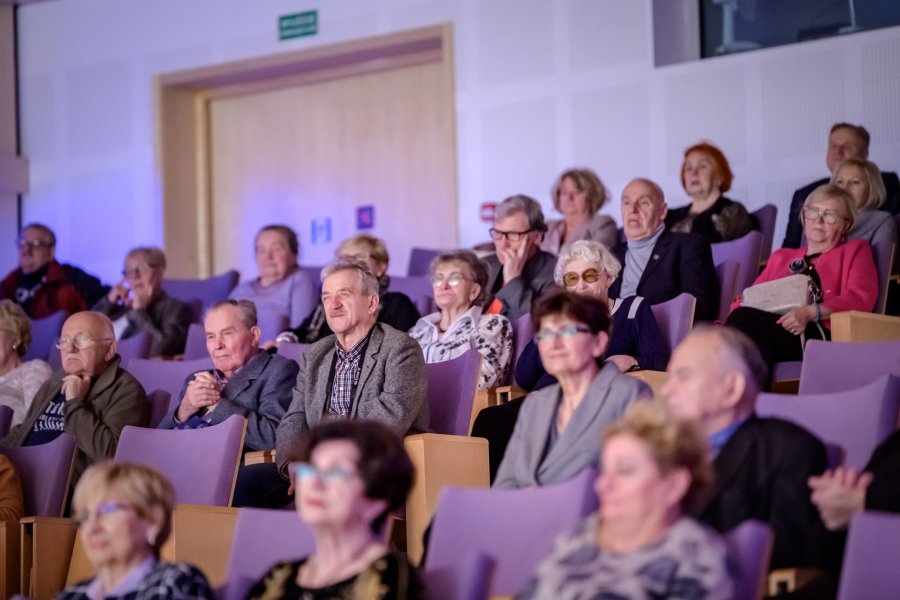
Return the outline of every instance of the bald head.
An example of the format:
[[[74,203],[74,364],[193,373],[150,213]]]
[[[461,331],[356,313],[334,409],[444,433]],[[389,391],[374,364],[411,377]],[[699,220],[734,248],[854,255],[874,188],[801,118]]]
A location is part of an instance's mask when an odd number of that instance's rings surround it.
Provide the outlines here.
[[[662,189],[651,180],[643,178],[636,178],[627,184],[622,193],[621,205],[624,233],[629,240],[642,240],[652,235],[664,220],[667,213],[667,206]]]
[[[116,355],[116,347],[114,331],[110,319],[101,313],[89,311],[83,311],[70,316],[64,323],[60,337],[60,349],[63,368],[68,374],[96,376],[105,370]]]
[[[754,344],[742,333],[726,327],[699,326],[674,350],[668,369],[669,378],[661,391],[673,414],[679,417],[698,420],[708,435],[720,431],[729,425],[750,415],[754,409],[756,396],[765,385],[767,376],[765,364]]]

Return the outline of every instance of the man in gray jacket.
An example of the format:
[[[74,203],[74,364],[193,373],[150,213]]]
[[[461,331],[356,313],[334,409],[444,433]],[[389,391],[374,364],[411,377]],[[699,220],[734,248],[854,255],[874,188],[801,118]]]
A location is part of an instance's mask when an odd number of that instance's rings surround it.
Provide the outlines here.
[[[328,324],[334,334],[311,345],[303,354],[291,404],[276,433],[277,466],[270,463],[245,467],[239,471],[233,504],[237,506],[280,507],[289,502],[293,492],[289,470],[290,463],[297,459],[309,429],[326,418],[358,418],[379,421],[391,427],[400,435],[426,432],[428,425],[425,365],[420,346],[406,334],[376,321],[379,301],[378,283],[365,264],[355,260],[339,259],[323,269],[322,299]]]

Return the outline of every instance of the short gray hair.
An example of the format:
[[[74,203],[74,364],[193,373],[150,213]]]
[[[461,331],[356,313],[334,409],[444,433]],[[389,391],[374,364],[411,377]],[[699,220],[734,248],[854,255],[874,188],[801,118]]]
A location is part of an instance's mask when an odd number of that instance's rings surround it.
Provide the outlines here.
[[[433,259],[428,269],[428,276],[432,278],[436,270],[440,265],[448,263],[458,263],[464,265],[469,271],[468,276],[472,281],[480,286],[480,291],[478,296],[474,300],[472,304],[478,306],[483,306],[488,297],[488,271],[484,263],[471,250],[459,250],[455,251],[442,253]]]
[[[234,307],[238,309],[240,313],[242,322],[246,325],[248,329],[258,325],[257,309],[255,303],[249,300],[239,300],[229,299],[217,302],[208,308],[203,315],[203,321],[205,321],[206,317],[212,312],[225,307]]]
[[[146,263],[148,267],[159,269],[164,271],[166,267],[166,260],[165,253],[158,247],[141,246],[131,249],[126,256],[126,260],[133,257],[141,260]]]
[[[518,194],[505,199],[495,208],[494,219],[495,223],[498,221],[518,212],[522,212],[526,215],[530,229],[535,231],[546,232],[548,228],[544,220],[543,212],[539,203],[534,199],[526,195]]]
[[[324,267],[321,272],[320,278],[323,283],[327,277],[344,270],[356,271],[359,277],[360,291],[367,296],[379,294],[379,283],[376,277],[371,272],[368,266],[365,262],[349,258],[338,258]]]
[[[700,335],[713,335],[722,343],[729,352],[741,365],[745,374],[756,387],[758,392],[766,389],[768,384],[768,367],[755,343],[744,333],[732,327],[722,326],[715,326],[708,324],[699,324],[693,328],[688,337]]]
[[[613,281],[617,278],[621,270],[621,262],[601,243],[588,240],[579,240],[565,249],[559,256],[554,272],[554,278],[557,285],[563,286],[563,279],[568,264],[575,260],[583,260],[601,265],[603,271],[610,275]]]

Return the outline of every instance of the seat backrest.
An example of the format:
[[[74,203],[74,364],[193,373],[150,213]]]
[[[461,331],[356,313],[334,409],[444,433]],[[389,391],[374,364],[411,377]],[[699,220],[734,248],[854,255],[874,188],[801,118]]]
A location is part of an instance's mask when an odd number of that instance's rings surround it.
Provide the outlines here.
[[[63,516],[76,448],[76,440],[71,434],[63,432],[54,440],[43,445],[14,447],[0,447],[0,454],[6,455],[13,464],[21,480],[26,516],[47,516],[58,517]]]
[[[416,306],[421,315],[426,315],[435,311],[435,307],[433,297],[433,287],[429,278],[425,275],[417,276],[390,276],[389,291],[402,293],[409,297]]]
[[[785,395],[779,394],[760,394],[757,399],[756,412],[761,416],[778,417],[795,423],[805,428],[817,436],[824,442],[838,445],[846,450],[846,465],[858,469],[864,467],[876,446],[896,429],[900,402],[900,377],[885,375],[871,383],[856,389],[822,394]]]
[[[816,340],[809,340],[805,347],[800,373],[799,394],[809,394],[835,392],[853,389],[872,382],[881,375],[890,374],[900,376],[900,340],[884,342],[835,342]]]
[[[740,266],[736,260],[728,259],[716,265],[716,272],[720,287],[720,298],[718,315],[718,319],[724,321],[727,317],[729,313],[731,304],[736,297],[737,278]]]
[[[407,271],[407,276],[423,276],[427,275],[429,267],[434,258],[446,251],[442,250],[413,247],[410,252],[410,256]]]
[[[442,362],[426,364],[427,384],[427,396],[429,407],[429,416],[430,428],[434,433],[453,435],[468,435],[471,413],[478,382],[482,357],[477,351],[470,349],[457,358]]]
[[[237,600],[245,598],[250,586],[260,579],[277,562],[298,559],[313,553],[315,549],[315,543],[311,530],[299,517],[295,511],[246,508],[240,508],[237,515],[227,569],[227,582],[225,600]]]
[[[550,552],[555,537],[597,509],[597,500],[593,488],[597,471],[586,469],[571,480],[557,485],[519,490],[500,490],[461,488],[446,485],[441,492],[432,523],[432,531],[424,570],[431,572],[452,566],[468,553],[481,552],[497,562],[491,595],[509,595],[517,593],[534,573],[538,564]]]
[[[478,552],[473,552],[464,556],[457,562],[439,569],[422,572],[423,581],[430,597],[448,600],[485,600],[489,597],[493,573],[495,568],[495,561],[485,554]]]
[[[873,245],[872,248],[878,276],[878,294],[875,306],[873,312],[880,314],[885,314],[886,303],[895,252],[895,245],[889,241],[886,241]]]
[[[310,345],[306,343],[284,342],[279,342],[277,353],[281,356],[299,362],[303,354]]]
[[[203,310],[220,301],[227,299],[230,292],[237,285],[240,275],[238,271],[231,270],[221,274],[204,279],[163,279],[161,285],[166,294],[188,304],[199,300]]]
[[[723,535],[737,566],[738,590],[735,600],[759,600],[764,597],[766,587],[768,570],[774,537],[773,531],[769,525],[763,522],[749,519]]]
[[[737,278],[737,293],[739,294],[752,285],[758,274],[762,243],[762,234],[758,231],[751,231],[740,238],[726,242],[711,244],[714,264],[718,264],[726,260],[736,260],[740,266]]]
[[[212,360],[208,357],[196,360],[173,361],[142,359],[135,359],[129,360],[124,368],[141,383],[145,391],[164,390],[170,394],[170,408],[177,406],[181,399],[181,390],[188,375],[212,368]]]
[[[115,456],[116,462],[131,462],[154,467],[166,476],[174,486],[178,503],[230,506],[235,479],[241,456],[247,420],[238,415],[233,415],[220,424],[206,428],[187,430],[174,430],[154,429],[126,426],[121,433]]]
[[[117,347],[117,352],[121,358],[123,364],[132,359],[144,359],[149,358],[152,343],[153,339],[150,333],[146,331],[141,331],[126,339],[119,340],[116,345]]]
[[[286,314],[276,314],[268,313],[264,311],[259,311],[257,323],[260,330],[260,342],[262,343],[275,340],[279,333],[283,332],[290,327],[290,317]]]
[[[774,236],[777,218],[777,207],[772,204],[767,204],[750,214],[756,217],[759,223],[762,236],[760,260],[767,260],[771,253],[774,240]]]
[[[14,412],[12,408],[6,405],[0,405],[0,437],[4,436],[9,432]]]
[[[205,329],[203,323],[191,323],[188,328],[185,347],[183,355],[183,359],[186,361],[201,359],[208,357],[209,355],[207,350]]]
[[[171,396],[168,391],[160,390],[155,390],[151,393],[148,393],[148,401],[150,405],[150,415],[148,425],[149,428],[157,428],[160,423],[167,413],[169,407]]]
[[[664,341],[668,344],[670,352],[687,336],[693,325],[696,298],[692,295],[685,292],[668,301],[651,306],[654,317],[660,329]]]
[[[897,567],[897,557],[900,553],[900,515],[889,513],[869,511],[855,513],[850,522],[839,585],[838,600],[896,600],[900,586],[900,571]]]
[[[68,316],[67,312],[59,311],[51,315],[41,319],[31,320],[31,329],[32,341],[23,358],[24,361],[35,359],[48,360],[54,345],[54,340],[59,337],[64,323]]]

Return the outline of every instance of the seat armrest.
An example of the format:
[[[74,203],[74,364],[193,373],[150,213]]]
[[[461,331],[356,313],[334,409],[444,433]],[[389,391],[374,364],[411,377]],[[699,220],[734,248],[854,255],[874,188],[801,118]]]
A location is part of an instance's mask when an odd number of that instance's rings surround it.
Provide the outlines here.
[[[830,318],[831,324],[832,341],[851,342],[864,342],[889,341],[900,339],[900,317],[856,311],[833,312]]]
[[[276,459],[276,451],[272,448],[271,450],[257,451],[253,451],[245,453],[244,458],[244,465],[260,464],[265,463],[274,463]]]
[[[643,370],[638,370],[625,373],[628,375],[645,382],[650,386],[653,392],[654,398],[661,398],[660,390],[667,380],[669,375],[665,371]]]
[[[35,600],[54,599],[65,586],[78,525],[74,519],[55,517],[34,516],[20,519],[20,593]]]

